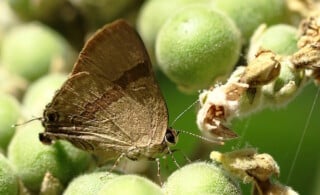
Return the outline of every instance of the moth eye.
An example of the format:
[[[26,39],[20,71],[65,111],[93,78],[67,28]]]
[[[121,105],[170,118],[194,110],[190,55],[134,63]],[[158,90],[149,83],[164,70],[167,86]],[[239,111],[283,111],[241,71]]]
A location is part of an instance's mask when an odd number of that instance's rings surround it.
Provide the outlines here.
[[[165,139],[167,143],[172,144],[176,144],[177,139],[176,134],[173,130],[169,129],[168,128],[165,135]]]
[[[58,113],[54,112],[50,113],[47,113],[46,118],[48,122],[56,122],[57,121],[59,117]]]

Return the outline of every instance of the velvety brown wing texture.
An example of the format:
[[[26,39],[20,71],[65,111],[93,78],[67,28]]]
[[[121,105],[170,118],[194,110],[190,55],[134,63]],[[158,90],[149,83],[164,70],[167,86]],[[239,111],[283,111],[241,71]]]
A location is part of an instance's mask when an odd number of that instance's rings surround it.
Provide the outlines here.
[[[51,103],[47,105],[44,114],[44,123],[46,135],[59,139],[67,139],[79,147],[88,150],[99,153],[103,151],[108,151],[118,153],[126,153],[133,148],[141,148],[142,156],[149,156],[143,152],[150,149],[153,153],[162,152],[159,145],[162,144],[167,127],[168,118],[167,113],[167,109],[158,85],[155,80],[152,70],[151,64],[145,48],[140,38],[133,28],[121,19],[115,22],[106,26],[97,32],[87,43],[81,52],[70,77],[64,84],[54,97]]]
[[[97,31],[88,41],[81,52],[72,72],[72,74],[85,71],[95,74],[104,75],[102,76],[110,81],[117,81],[126,72],[139,66],[138,70],[135,71],[130,74],[131,78],[128,78],[127,83],[131,82],[140,77],[149,76],[152,74],[151,64],[144,45],[136,31],[123,20],[119,20],[112,23]]]

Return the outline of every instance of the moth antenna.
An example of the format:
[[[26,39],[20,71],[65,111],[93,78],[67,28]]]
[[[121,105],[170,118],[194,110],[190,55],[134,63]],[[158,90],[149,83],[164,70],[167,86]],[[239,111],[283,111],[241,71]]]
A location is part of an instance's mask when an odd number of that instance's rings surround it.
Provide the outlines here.
[[[215,140],[207,138],[203,136],[196,134],[186,131],[182,130],[175,130],[179,133],[182,133],[193,136],[205,141],[216,144],[220,145],[224,145],[224,142],[220,140],[216,139]]]
[[[33,118],[22,123],[17,124],[19,123],[11,125],[11,127],[16,127],[21,126],[36,120],[40,120],[40,121],[44,118],[40,117],[35,117],[37,118]]]
[[[178,163],[176,159],[173,155],[173,153],[168,146],[168,151],[173,161],[177,167],[177,168],[181,168],[181,167]]]
[[[155,160],[157,164],[157,176],[159,180],[160,186],[164,185],[163,184],[160,171],[160,160],[161,159],[157,158]]]
[[[184,114],[189,110],[197,103],[200,101],[198,99],[195,101],[190,105],[183,111],[175,118],[171,125],[172,126],[176,123],[178,119],[180,119],[183,114]]]

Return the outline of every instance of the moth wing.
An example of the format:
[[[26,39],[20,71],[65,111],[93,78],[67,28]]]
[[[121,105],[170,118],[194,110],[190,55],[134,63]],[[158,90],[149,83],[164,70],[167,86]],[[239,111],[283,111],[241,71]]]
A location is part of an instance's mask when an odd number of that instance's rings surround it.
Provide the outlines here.
[[[46,118],[51,113],[58,113],[60,120],[51,122],[47,120],[46,131],[50,132],[57,131],[67,133],[69,141],[72,139],[78,140],[79,147],[83,147],[87,148],[93,147],[100,148],[104,146],[111,150],[123,152],[131,146],[146,146],[152,144],[160,144],[163,140],[167,125],[167,109],[158,85],[155,80],[152,70],[151,64],[145,48],[138,34],[127,24],[124,21],[120,20],[108,25],[107,25],[96,33],[87,43],[81,52],[70,77],[64,84],[54,97],[52,101],[46,108],[44,113]]]

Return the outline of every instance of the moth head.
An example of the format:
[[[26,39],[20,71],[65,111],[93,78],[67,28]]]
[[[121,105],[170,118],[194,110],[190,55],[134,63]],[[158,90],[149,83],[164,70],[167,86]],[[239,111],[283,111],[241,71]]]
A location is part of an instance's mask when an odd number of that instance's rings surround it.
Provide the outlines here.
[[[57,112],[51,111],[45,111],[43,115],[43,121],[44,125],[46,123],[53,123],[58,121],[59,119],[59,114]]]
[[[43,114],[42,120],[42,125],[45,129],[45,131],[41,133],[39,133],[39,140],[44,144],[48,145],[52,144],[52,143],[54,139],[53,135],[55,135],[49,130],[51,129],[50,126],[51,126],[58,122],[60,117],[59,116],[58,112],[53,111],[45,110]]]
[[[168,128],[166,131],[164,139],[165,143],[169,146],[175,145],[177,143],[178,139],[178,132],[175,130],[171,128]]]

